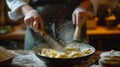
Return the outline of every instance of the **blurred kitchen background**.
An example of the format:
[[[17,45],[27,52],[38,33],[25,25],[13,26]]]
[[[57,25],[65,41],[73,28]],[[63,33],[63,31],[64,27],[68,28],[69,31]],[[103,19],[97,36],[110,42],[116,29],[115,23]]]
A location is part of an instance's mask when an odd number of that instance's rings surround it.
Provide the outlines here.
[[[87,36],[87,40],[89,44],[93,46],[98,50],[120,50],[120,4],[118,5],[114,11],[107,7],[106,8],[104,4],[101,4],[101,6],[99,6],[98,13],[96,16],[97,18],[93,20],[94,19],[86,21],[87,25],[86,23],[87,31],[86,29]],[[9,49],[23,49],[24,43],[24,37],[26,29],[26,27],[24,23],[23,18],[17,21],[13,21],[9,19],[7,13],[9,10],[6,4],[5,0],[0,0],[0,6],[1,4],[0,9],[0,45],[7,47]]]

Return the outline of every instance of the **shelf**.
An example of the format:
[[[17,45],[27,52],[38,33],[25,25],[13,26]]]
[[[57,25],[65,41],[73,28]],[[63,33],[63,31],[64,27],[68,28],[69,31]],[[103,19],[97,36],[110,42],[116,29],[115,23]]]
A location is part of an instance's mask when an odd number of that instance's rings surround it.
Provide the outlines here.
[[[119,34],[120,36],[120,30],[118,29],[109,30],[105,27],[98,27],[95,29],[87,30],[87,35],[114,35]]]

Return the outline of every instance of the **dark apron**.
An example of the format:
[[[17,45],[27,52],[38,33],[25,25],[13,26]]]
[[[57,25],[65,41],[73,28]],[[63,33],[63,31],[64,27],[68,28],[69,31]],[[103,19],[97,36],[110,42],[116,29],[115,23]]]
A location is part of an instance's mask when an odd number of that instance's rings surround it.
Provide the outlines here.
[[[79,0],[57,0],[59,1],[54,0],[48,1],[50,0],[46,1],[48,0],[44,1],[46,0],[38,0],[38,2],[34,1],[36,2],[32,1],[31,0],[30,5],[34,7],[33,8],[37,10],[43,19],[44,20],[45,30],[50,35],[58,42],[62,44],[72,41],[72,40],[74,33],[75,28],[74,27],[71,20],[72,16],[72,13],[75,8],[79,5],[81,1]],[[43,38],[41,37],[39,33],[35,32],[31,29],[28,26],[25,38],[25,42],[24,49],[29,50],[30,50],[36,45],[38,45],[44,42],[45,42]]]

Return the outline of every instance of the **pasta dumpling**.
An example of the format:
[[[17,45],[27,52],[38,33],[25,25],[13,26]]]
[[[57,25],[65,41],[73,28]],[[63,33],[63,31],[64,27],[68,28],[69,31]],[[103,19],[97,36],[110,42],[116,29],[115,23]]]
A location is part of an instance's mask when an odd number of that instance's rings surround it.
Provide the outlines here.
[[[67,52],[67,53],[60,52],[53,49],[47,48],[43,48],[40,54],[42,56],[44,56],[54,58],[71,58],[80,57],[90,54],[92,51],[92,49],[88,48],[90,49],[86,49],[82,51],[78,51],[80,50],[75,46],[70,47],[69,45],[69,47],[65,47],[65,48]]]

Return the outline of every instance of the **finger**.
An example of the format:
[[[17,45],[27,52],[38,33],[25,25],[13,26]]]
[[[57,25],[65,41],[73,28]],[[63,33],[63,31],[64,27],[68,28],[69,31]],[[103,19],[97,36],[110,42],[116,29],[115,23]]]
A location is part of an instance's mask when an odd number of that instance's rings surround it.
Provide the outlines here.
[[[32,21],[30,27],[34,29],[34,31],[38,32],[36,31],[38,31],[38,27],[39,23],[38,22],[40,21],[37,20],[37,16],[35,16],[31,18]]]
[[[33,20],[32,18],[29,18],[25,20],[25,24],[28,26],[30,26]]]
[[[40,27],[43,31],[44,30],[44,26],[43,21],[40,16],[39,18],[38,16],[38,19],[37,19],[39,22]]]
[[[80,20],[82,20],[81,16],[82,15],[78,14],[76,19],[77,21],[76,20],[76,25],[79,25],[79,27],[81,23]]]
[[[41,18],[40,21],[41,29],[44,30],[44,26],[43,21]]]
[[[30,21],[30,26],[29,24],[30,28],[34,29],[33,28],[33,23],[35,23]]]
[[[38,30],[36,29],[38,29],[38,25],[39,25],[37,21],[35,20],[33,24],[34,29]]]
[[[37,18],[36,16],[33,16],[33,24],[32,25],[33,29],[37,29],[38,25],[37,27],[38,23]]]
[[[43,24],[41,24],[41,21],[39,16],[36,16],[34,19],[34,24],[33,25],[35,26],[33,26],[36,31],[41,30],[39,29],[43,29]]]
[[[38,32],[39,31],[38,26],[38,22],[35,20],[33,23],[33,28],[35,32]]]
[[[73,24],[76,25],[76,15],[74,14],[73,13],[72,18]]]

